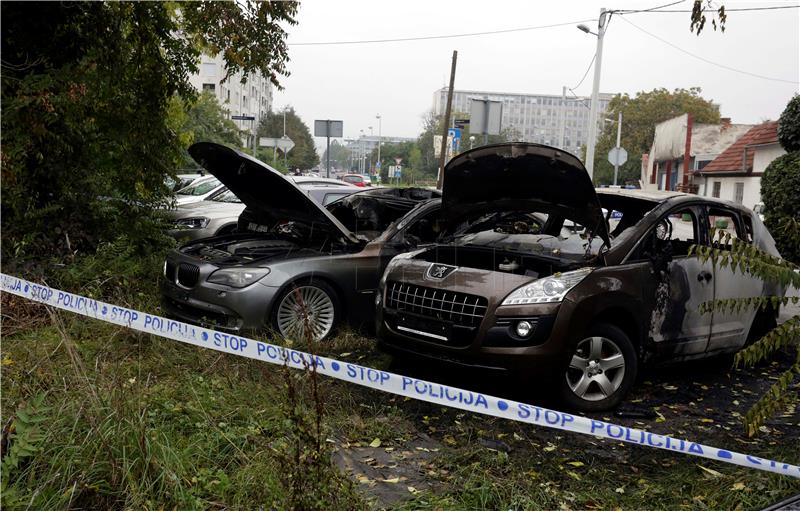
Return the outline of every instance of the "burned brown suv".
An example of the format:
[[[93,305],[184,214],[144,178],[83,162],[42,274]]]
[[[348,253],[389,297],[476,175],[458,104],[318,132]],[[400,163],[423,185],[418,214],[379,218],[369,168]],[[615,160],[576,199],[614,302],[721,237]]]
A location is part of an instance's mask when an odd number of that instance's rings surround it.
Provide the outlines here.
[[[445,169],[439,244],[393,258],[382,279],[376,324],[381,346],[395,354],[433,358],[445,362],[513,372],[550,382],[564,403],[579,410],[596,411],[616,406],[632,385],[642,362],[695,359],[737,350],[774,323],[776,311],[700,314],[699,304],[715,299],[755,296],[775,292],[759,280],[689,255],[691,245],[710,243],[710,227],[723,229],[777,256],[774,241],[757,216],[741,205],[684,193],[595,188],[578,158],[554,148],[535,144],[513,143],[481,147],[456,156]]]

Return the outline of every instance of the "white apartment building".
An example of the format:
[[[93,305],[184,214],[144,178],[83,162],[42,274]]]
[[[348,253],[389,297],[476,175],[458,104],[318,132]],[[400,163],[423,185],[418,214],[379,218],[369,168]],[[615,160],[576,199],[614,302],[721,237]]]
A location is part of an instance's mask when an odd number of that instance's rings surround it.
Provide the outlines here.
[[[486,99],[503,102],[502,112],[501,129],[514,129],[520,141],[539,143],[559,147],[577,156],[581,156],[581,147],[587,144],[590,104],[590,98],[556,95],[509,93],[467,90],[454,90],[452,112],[469,116],[472,99]],[[433,110],[436,115],[443,115],[446,108],[448,87],[444,87],[435,91],[433,99]],[[598,105],[598,130],[602,130],[604,114],[614,94],[600,93]]]
[[[240,129],[246,132],[248,140],[243,141],[249,147],[253,145],[250,137],[255,135],[255,131],[262,116],[266,116],[271,109],[273,97],[272,85],[268,78],[264,77],[259,73],[252,74],[242,83],[242,72],[236,72],[224,80],[227,71],[221,53],[214,57],[203,54],[198,73],[190,76],[190,83],[199,91],[213,91],[220,104],[231,116],[236,115],[254,116],[256,121],[234,121]]]

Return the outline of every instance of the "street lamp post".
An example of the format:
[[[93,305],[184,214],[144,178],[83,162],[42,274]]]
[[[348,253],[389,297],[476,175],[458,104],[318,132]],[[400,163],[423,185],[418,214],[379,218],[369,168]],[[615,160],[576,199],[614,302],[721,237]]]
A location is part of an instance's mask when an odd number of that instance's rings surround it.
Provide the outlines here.
[[[593,178],[593,168],[596,142],[597,132],[597,121],[600,79],[601,75],[603,41],[607,25],[607,12],[605,8],[601,8],[598,23],[598,32],[594,34],[585,24],[578,25],[578,28],[584,32],[595,35],[597,39],[597,45],[594,66],[594,76],[591,100],[589,127],[585,165],[589,174],[590,178]]]

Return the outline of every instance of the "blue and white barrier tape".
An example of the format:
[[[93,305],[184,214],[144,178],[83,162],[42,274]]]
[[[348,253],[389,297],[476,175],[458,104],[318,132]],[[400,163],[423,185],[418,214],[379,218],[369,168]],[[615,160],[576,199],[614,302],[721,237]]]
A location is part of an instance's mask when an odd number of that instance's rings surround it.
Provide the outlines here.
[[[0,273],[0,290],[61,309],[143,332],[222,352],[281,365],[286,364],[294,368],[305,369],[314,364],[320,374],[389,393],[473,412],[601,438],[658,448],[766,471],[800,478],[800,467],[793,465],[708,446],[685,440],[566,413],[413,378],[278,346],[248,338],[229,334],[102,302],[75,294],[69,293]]]

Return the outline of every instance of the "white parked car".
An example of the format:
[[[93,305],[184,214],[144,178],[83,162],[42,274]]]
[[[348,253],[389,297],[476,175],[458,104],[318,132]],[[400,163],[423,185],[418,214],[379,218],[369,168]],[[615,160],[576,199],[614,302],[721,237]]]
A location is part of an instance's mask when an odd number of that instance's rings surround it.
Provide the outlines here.
[[[193,182],[188,186],[181,189],[176,192],[175,204],[178,206],[209,199],[225,187],[215,176],[207,176]]]

